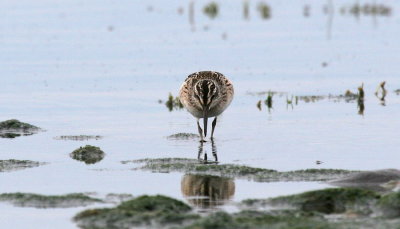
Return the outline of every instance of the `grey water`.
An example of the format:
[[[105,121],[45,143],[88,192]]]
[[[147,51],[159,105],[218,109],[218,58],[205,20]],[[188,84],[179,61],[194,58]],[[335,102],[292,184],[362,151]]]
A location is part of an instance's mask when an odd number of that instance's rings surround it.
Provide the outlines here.
[[[163,194],[188,202],[180,189],[184,174],[176,173],[162,174],[132,170],[133,164],[121,164],[122,160],[175,157],[198,158],[198,140],[170,140],[167,136],[178,133],[197,133],[196,120],[183,110],[169,111],[164,103],[171,92],[175,97],[183,80],[193,72],[203,70],[217,70],[232,80],[235,88],[235,99],[220,118],[216,128],[215,141],[219,162],[239,164],[282,171],[312,168],[331,168],[355,170],[369,170],[398,167],[400,96],[392,91],[400,88],[399,2],[391,0],[367,1],[335,0],[329,1],[304,0],[294,1],[216,1],[219,11],[204,13],[204,8],[212,1],[162,1],[158,0],[84,1],[80,0],[60,1],[1,1],[0,9],[0,121],[14,118],[45,128],[46,132],[10,139],[0,138],[0,159],[16,159],[48,162],[47,166],[0,174],[0,193],[19,192],[59,195],[75,192],[95,192],[99,195],[110,193],[128,193],[136,196],[144,194]],[[70,218],[85,208],[49,209],[22,208],[0,203],[0,220],[5,228],[70,228],[76,227]],[[245,180],[234,180],[235,192],[231,198],[233,202],[249,198],[265,198],[327,187],[327,184],[312,182],[291,182],[257,183]],[[366,94],[364,112],[360,114],[356,103],[327,99],[307,103],[303,101],[288,106],[286,100],[293,96],[330,95],[344,94],[346,90],[356,91],[362,83]],[[68,156],[74,149],[87,144],[98,146],[107,154],[102,161],[89,165],[72,159]],[[263,103],[261,111],[256,107],[257,101],[266,99],[266,94],[256,94],[270,90],[284,93],[273,97],[273,107],[269,111]],[[101,135],[101,140],[71,141],[54,139],[64,135]],[[373,94],[381,81],[386,81],[387,95],[384,104]],[[377,10],[356,11],[356,5],[382,7]],[[211,142],[206,142],[203,149],[211,157]]]

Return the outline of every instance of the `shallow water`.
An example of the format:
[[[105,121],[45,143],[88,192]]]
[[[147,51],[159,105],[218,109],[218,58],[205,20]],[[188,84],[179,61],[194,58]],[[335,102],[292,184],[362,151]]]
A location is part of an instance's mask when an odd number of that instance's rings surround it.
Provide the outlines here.
[[[271,18],[262,19],[257,10],[258,1],[249,1],[249,16],[244,18],[242,1],[219,2],[219,13],[215,19],[211,19],[201,11],[208,1],[154,1],[36,1],[0,2],[0,76],[0,120],[15,118],[38,126],[48,130],[39,134],[11,139],[1,139],[0,159],[32,160],[50,163],[41,167],[0,174],[0,192],[31,192],[43,194],[64,194],[73,192],[128,193],[135,195],[159,193],[184,200],[181,190],[182,173],[160,174],[130,170],[134,166],[121,164],[122,160],[174,157],[197,158],[199,143],[195,140],[170,140],[167,136],[178,133],[196,133],[195,119],[183,110],[169,112],[158,100],[166,100],[170,92],[175,96],[186,76],[195,71],[210,69],[222,72],[233,81],[235,88],[235,99],[217,123],[215,144],[220,163],[234,163],[283,171],[311,168],[335,168],[357,170],[369,170],[387,168],[398,168],[398,132],[400,108],[400,96],[392,92],[400,87],[398,60],[400,56],[398,1],[374,1],[391,8],[391,15],[363,15],[342,14],[340,10],[350,8],[356,1],[324,1],[293,1],[266,2],[271,8]],[[1,203],[0,211],[7,220],[7,227],[22,228],[26,225],[39,225],[43,228],[73,228],[71,217],[83,208],[42,210],[12,207]],[[327,99],[313,103],[306,103],[302,101],[292,107],[286,105],[286,95],[273,97],[273,109],[269,112],[264,104],[260,112],[255,105],[267,97],[250,94],[268,90],[286,92],[288,96],[343,94],[348,88],[355,93],[362,82],[366,93],[364,114],[359,116],[356,102],[336,102]],[[328,185],[311,182],[256,183],[243,180],[235,180],[234,202],[249,198],[263,198],[322,188]],[[99,146],[106,154],[103,160],[93,165],[88,165],[70,158],[68,153],[85,144]],[[55,140],[58,135],[104,135],[100,140],[78,141]],[[374,95],[377,85],[386,79],[388,93],[384,107]],[[203,148],[210,158],[212,154],[211,143],[207,142]],[[309,17],[304,16],[304,7],[309,8]],[[188,15],[193,6],[194,16]],[[373,3],[360,1],[362,5]]]

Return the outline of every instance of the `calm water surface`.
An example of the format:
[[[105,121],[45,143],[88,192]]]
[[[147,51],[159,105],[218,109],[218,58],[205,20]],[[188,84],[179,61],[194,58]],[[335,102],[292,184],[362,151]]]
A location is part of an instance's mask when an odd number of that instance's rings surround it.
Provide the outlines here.
[[[387,168],[398,168],[400,96],[392,92],[400,87],[399,43],[400,31],[399,2],[390,0],[370,1],[319,1],[314,0],[286,1],[252,1],[245,2],[239,1],[218,1],[218,15],[207,15],[202,10],[210,1],[46,1],[3,1],[0,6],[0,120],[15,118],[42,127],[48,131],[36,135],[11,139],[0,139],[0,159],[16,159],[40,161],[50,163],[42,167],[0,174],[0,192],[28,192],[59,195],[74,192],[97,192],[100,196],[108,193],[163,194],[187,201],[182,193],[181,184],[184,173],[159,174],[130,170],[135,165],[119,163],[124,160],[173,157],[197,158],[199,143],[195,140],[169,140],[167,136],[178,133],[197,133],[195,119],[183,110],[169,112],[158,100],[166,100],[170,92],[175,96],[186,76],[195,71],[211,69],[222,72],[234,82],[236,97],[217,125],[215,142],[219,161],[285,171],[310,168],[331,168],[369,170]],[[35,228],[75,228],[70,218],[84,208],[46,210],[14,207],[8,204],[0,204],[0,220],[6,228],[25,228],[28,224]],[[235,192],[230,198],[235,201],[251,198],[263,198],[328,187],[324,183],[298,182],[257,183],[244,180],[234,180]],[[286,97],[309,95],[340,95],[350,88],[354,93],[363,82],[366,95],[364,115],[359,115],[356,103],[325,99],[314,103],[301,101],[292,107],[286,105]],[[105,159],[90,166],[71,159],[68,153],[85,144],[99,145],[106,153]],[[269,90],[287,93],[281,97],[276,95],[270,113],[264,104],[260,112],[256,107],[257,101],[266,99],[266,95],[253,94]],[[83,142],[55,140],[56,135],[104,135],[102,140],[92,140]],[[350,13],[357,2],[363,6],[375,3],[391,10],[373,14],[369,12]],[[384,107],[374,94],[379,83],[386,80],[388,93]],[[261,3],[268,7],[270,13],[262,17],[258,8]],[[211,142],[204,144],[204,151],[211,155]],[[231,203],[227,203],[226,210],[234,208]]]

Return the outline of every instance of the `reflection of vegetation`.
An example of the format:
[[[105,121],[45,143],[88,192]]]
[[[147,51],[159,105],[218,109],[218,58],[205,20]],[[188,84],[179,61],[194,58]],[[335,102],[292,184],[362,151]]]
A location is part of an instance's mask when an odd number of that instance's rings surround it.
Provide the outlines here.
[[[365,95],[363,88],[363,84],[359,87],[358,88],[358,95],[357,102],[358,110],[358,114],[363,115],[364,115],[365,106],[364,105],[364,93]]]
[[[262,3],[259,3],[257,8],[259,12],[261,17],[264,19],[270,19],[271,17],[271,9],[269,5],[265,3],[261,2]]]
[[[281,97],[288,94],[286,93],[288,92],[281,92],[268,90],[268,91],[251,92],[247,92],[248,95],[257,96],[269,95],[273,96],[277,95],[277,96]]]
[[[247,20],[248,18],[249,20],[249,0],[244,0],[243,3],[243,18]]]
[[[400,89],[396,89],[394,92],[398,95],[400,95]]]
[[[180,101],[179,97],[175,97],[170,93],[168,97],[168,99],[165,104],[169,111],[171,111],[175,109],[183,109],[184,106],[183,105]]]
[[[261,111],[262,109],[261,104],[262,104],[260,99],[257,103],[257,105],[256,105],[259,110]]]
[[[385,98],[387,94],[387,89],[386,91],[385,86],[386,82],[384,81],[380,83],[375,93],[375,96],[380,100],[382,105],[385,105]]]
[[[229,200],[233,196],[235,192],[235,184],[233,180],[229,178],[225,178],[216,176],[200,175],[192,175],[188,174],[183,177],[181,184],[181,189],[184,196],[188,197],[188,201],[198,207],[206,208],[218,205],[223,204],[223,201]]]
[[[84,162],[87,164],[94,164],[100,161],[104,158],[105,153],[98,147],[93,146],[89,145],[84,146],[86,147],[81,147],[73,151],[70,155],[70,157],[76,160]]]
[[[0,138],[14,138],[22,136],[28,136],[33,134],[21,133],[0,133]]]
[[[364,101],[362,100],[358,100],[358,104],[357,102],[358,108],[358,114],[360,115],[364,115],[364,112],[365,108]]]
[[[199,215],[195,215],[190,213],[191,208],[183,202],[164,196],[159,195],[155,196],[145,196],[147,195],[126,201],[113,208],[90,209],[79,213],[73,218],[80,228],[95,228],[100,229],[117,228],[121,229],[134,228],[171,228],[171,226],[181,225],[185,222],[194,220],[200,217]]]
[[[349,13],[357,17],[361,15],[368,16],[372,15],[373,16],[390,16],[392,11],[391,7],[381,4],[366,4],[362,5],[358,4],[355,4],[349,8],[344,7],[340,10],[342,14]]]
[[[347,90],[344,95],[339,95],[338,98],[342,98],[341,97],[346,99],[346,101],[349,101],[358,99],[358,94],[356,93],[354,93],[349,90]]]
[[[204,7],[203,11],[206,15],[212,19],[215,19],[213,18],[217,17],[219,9],[218,4],[214,2],[212,2],[208,4]]]
[[[270,91],[268,92],[267,93],[267,98],[268,99],[264,100],[264,104],[267,106],[269,113],[272,108],[273,100],[272,101],[273,97],[273,94],[274,96],[275,92]],[[259,100],[256,106],[257,106],[257,107],[261,112],[262,108],[262,102],[263,101]],[[259,93],[259,95],[263,94],[265,93]]]
[[[59,140],[68,140],[79,141],[98,140],[102,138],[102,136],[96,135],[75,135],[77,136],[71,135],[73,136],[59,136],[54,138],[54,139]]]
[[[313,95],[309,96],[296,96],[297,99],[301,101],[303,101],[307,103],[313,102],[312,103],[325,99],[325,96]]]
[[[199,135],[190,133],[176,133],[178,134],[174,134],[167,137],[167,139],[176,140],[185,140],[198,139],[199,137]]]
[[[290,105],[293,110],[293,94],[290,99],[287,97],[286,98],[286,107],[287,109]]]
[[[309,17],[310,16],[310,12],[311,8],[309,5],[305,5],[303,8],[303,16],[305,17]]]
[[[86,206],[90,204],[103,202],[99,199],[92,198],[84,194],[78,193],[56,196],[50,196],[28,193],[6,193],[4,194],[0,194],[0,201],[9,202],[16,206],[23,207],[46,208],[60,208],[75,207]]]
[[[38,167],[39,166],[45,164],[45,163],[38,162],[34,161],[26,160],[18,160],[11,159],[7,160],[0,160],[0,172],[6,172],[20,170],[28,168]]]
[[[357,100],[358,103],[360,103],[364,101],[364,93],[365,95],[363,88],[363,84],[359,87],[358,88],[358,93],[353,93],[352,91],[348,90],[346,91],[344,95],[334,96],[330,96],[330,98],[338,100],[344,99],[347,102],[349,102]]]
[[[15,119],[11,119],[6,121],[0,122],[0,137],[3,138],[15,138],[15,137],[32,135],[34,134],[41,130],[40,128],[33,125],[27,123],[21,122],[20,121]]]
[[[159,159],[147,159],[127,161],[123,161],[122,164],[131,163],[145,163],[138,169],[149,170],[155,172],[181,172],[194,174],[209,175],[252,180],[258,182],[289,181],[325,181],[338,178],[355,172],[352,171],[333,169],[311,169],[281,172],[274,170],[260,168],[256,168],[242,165],[228,164],[204,164],[195,159],[175,158],[161,158]]]

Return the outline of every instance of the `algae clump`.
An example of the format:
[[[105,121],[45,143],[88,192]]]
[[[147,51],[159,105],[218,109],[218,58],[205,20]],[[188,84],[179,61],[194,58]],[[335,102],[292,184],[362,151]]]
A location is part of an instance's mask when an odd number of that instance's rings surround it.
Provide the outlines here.
[[[74,221],[77,222],[78,226],[82,228],[131,228],[135,226],[143,228],[153,227],[155,228],[166,227],[169,225],[180,225],[186,221],[191,221],[200,217],[194,214],[190,214],[191,207],[182,202],[162,195],[152,196],[145,195],[128,201],[123,202],[115,208],[91,209],[79,213],[74,217]]]
[[[3,138],[15,138],[15,137],[32,135],[34,134],[41,130],[42,129],[38,127],[27,123],[21,122],[20,121],[15,119],[10,119],[12,120],[8,120],[1,122],[0,123],[0,137]]]
[[[312,214],[300,212],[284,211],[271,212],[251,211],[241,211],[241,212],[230,214],[223,212],[214,213],[197,221],[191,225],[182,228],[189,229],[212,229],[216,228],[221,229],[277,229],[304,229],[315,228],[326,229],[335,228],[334,224],[330,224],[320,216]]]
[[[15,119],[10,119],[12,120],[5,120],[7,121],[0,122],[0,130],[7,130],[24,131],[33,130],[37,131],[41,129],[40,128],[33,125],[27,123],[21,122],[20,121]]]
[[[87,164],[92,164],[96,163],[100,161],[104,158],[105,154],[99,147],[91,146],[92,145],[87,145],[79,148],[70,153],[70,157],[76,160],[81,161]]]
[[[399,192],[395,192],[383,196],[379,201],[378,204],[379,208],[382,210],[382,214],[387,217],[391,218],[400,216],[400,194]]]
[[[274,170],[261,168],[257,168],[243,165],[229,164],[204,164],[195,159],[175,158],[161,158],[159,159],[145,159],[128,161],[124,161],[121,163],[143,163],[145,164],[138,169],[149,170],[153,172],[180,172],[205,175],[209,175],[233,178],[237,178],[251,180],[258,182],[291,181],[326,181],[344,176],[355,172],[353,171],[330,169],[312,169],[300,170],[285,172],[281,172]]]

